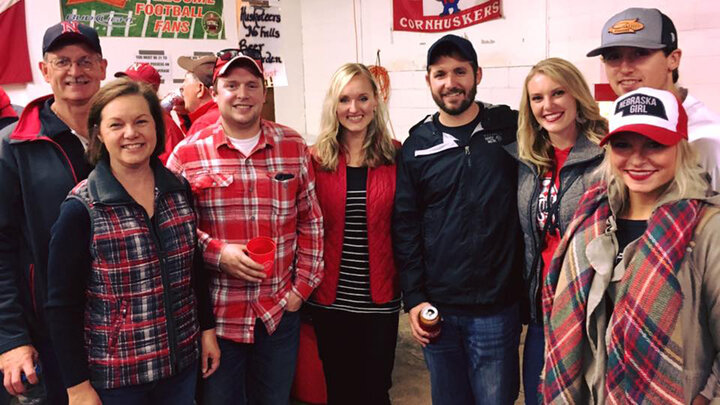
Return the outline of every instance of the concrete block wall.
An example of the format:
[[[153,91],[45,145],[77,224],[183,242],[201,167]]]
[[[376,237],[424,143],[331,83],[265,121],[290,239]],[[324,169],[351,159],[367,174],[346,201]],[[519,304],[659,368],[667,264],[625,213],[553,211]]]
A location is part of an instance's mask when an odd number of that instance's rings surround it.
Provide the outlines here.
[[[491,103],[503,103],[517,108],[521,94],[521,86],[530,67],[546,57],[557,56],[573,62],[583,73],[592,89],[593,84],[607,82],[600,58],[586,58],[585,53],[599,45],[602,26],[610,16],[630,6],[659,8],[673,19],[678,30],[680,47],[683,51],[679,82],[716,111],[720,111],[720,75],[714,74],[720,60],[720,2],[689,0],[683,2],[638,0],[631,4],[618,0],[599,1],[555,0],[506,0],[503,4],[503,18],[453,32],[459,35],[466,35],[475,45],[484,74],[478,90],[478,98]],[[312,142],[319,129],[320,109],[332,72],[343,63],[356,61],[374,65],[378,48],[382,64],[390,71],[391,89],[389,108],[393,127],[398,138],[405,139],[409,128],[427,114],[437,110],[425,82],[425,57],[428,46],[444,34],[392,32],[392,3],[387,0],[349,0],[330,4],[324,0],[302,0],[302,30],[305,79],[305,110],[307,139]]]
[[[391,85],[389,105],[392,124],[398,139],[405,139],[409,128],[423,117],[437,110],[425,82],[426,49],[443,34],[396,32],[392,30],[392,2],[388,0],[280,0],[283,18],[283,56],[286,62],[289,86],[275,89],[276,120],[298,130],[312,143],[318,132],[322,102],[332,73],[343,63],[356,61],[374,65],[378,49],[382,65],[389,70]],[[606,82],[600,58],[587,58],[584,54],[599,44],[602,24],[612,15],[630,5],[622,0],[593,1],[579,0],[504,0],[503,18],[456,31],[457,35],[466,35],[475,45],[484,74],[478,90],[478,98],[491,103],[503,103],[517,108],[524,78],[532,65],[549,56],[563,57],[576,64],[584,74],[590,85]],[[683,53],[679,82],[716,111],[720,112],[720,75],[716,74],[720,59],[720,3],[706,0],[662,1],[636,0],[632,6],[660,8],[673,19],[679,31],[679,42]],[[197,51],[212,51],[236,45],[238,40],[235,24],[235,0],[224,0],[224,17],[228,28],[226,41],[214,41],[102,38],[108,64],[108,77],[129,65],[137,49],[165,49],[174,65],[178,56]],[[58,0],[26,0],[28,34],[34,82],[28,84],[5,86],[13,101],[21,105],[50,91],[36,67],[41,57],[40,48],[44,29],[60,20]],[[182,78],[182,69],[173,65],[173,78]],[[178,84],[163,84],[161,95]],[[41,7],[46,13],[30,12]]]

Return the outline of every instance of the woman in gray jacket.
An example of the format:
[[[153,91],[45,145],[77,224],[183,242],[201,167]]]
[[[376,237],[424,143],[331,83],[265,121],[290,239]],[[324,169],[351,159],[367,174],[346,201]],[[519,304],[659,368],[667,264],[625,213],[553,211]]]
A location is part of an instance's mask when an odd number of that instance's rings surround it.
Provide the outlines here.
[[[590,175],[602,160],[603,149],[596,145],[607,132],[607,121],[600,116],[598,108],[582,75],[570,62],[557,58],[550,58],[540,62],[533,67],[525,80],[519,113],[517,151],[520,162],[519,168],[518,207],[525,245],[525,267],[524,272],[525,298],[529,325],[525,340],[523,359],[523,381],[526,404],[538,404],[538,382],[543,363],[544,346],[542,316],[540,304],[540,288],[554,252],[574,212],[580,198],[592,182]]]

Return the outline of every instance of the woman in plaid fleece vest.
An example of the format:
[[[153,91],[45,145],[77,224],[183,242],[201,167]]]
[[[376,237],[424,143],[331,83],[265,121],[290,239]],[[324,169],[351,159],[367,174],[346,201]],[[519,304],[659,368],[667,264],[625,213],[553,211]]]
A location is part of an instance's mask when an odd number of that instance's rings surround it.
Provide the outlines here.
[[[615,103],[610,121],[610,132],[599,145],[608,144],[606,157],[600,168],[604,179],[585,193],[553,259],[542,293],[546,343],[544,378],[541,388],[543,403],[584,404],[706,404],[720,399],[720,235],[719,196],[714,195],[687,139],[687,116],[679,100],[670,91],[642,88],[620,97]]]
[[[219,351],[215,337],[213,316],[201,256],[197,250],[196,223],[188,184],[162,166],[157,157],[163,150],[163,119],[156,95],[150,87],[127,79],[119,79],[103,87],[92,100],[89,121],[90,144],[88,154],[96,169],[71,191],[53,228],[50,246],[47,311],[49,324],[70,403],[113,403],[193,404],[201,342],[203,376],[211,374],[219,365]]]

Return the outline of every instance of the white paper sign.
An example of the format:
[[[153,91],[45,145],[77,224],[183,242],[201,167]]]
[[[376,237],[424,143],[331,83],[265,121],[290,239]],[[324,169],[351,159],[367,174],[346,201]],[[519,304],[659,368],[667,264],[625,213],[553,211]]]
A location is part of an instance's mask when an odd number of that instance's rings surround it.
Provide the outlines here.
[[[172,84],[171,65],[169,56],[165,54],[165,51],[161,50],[139,50],[137,55],[135,57],[135,62],[140,63],[148,63],[156,69],[160,75],[163,83],[168,84]]]
[[[288,86],[287,76],[282,56],[282,19],[280,6],[261,7],[238,3],[239,7],[238,14],[238,25],[239,47],[241,51],[249,48],[257,50],[262,55],[266,84],[270,87]]]

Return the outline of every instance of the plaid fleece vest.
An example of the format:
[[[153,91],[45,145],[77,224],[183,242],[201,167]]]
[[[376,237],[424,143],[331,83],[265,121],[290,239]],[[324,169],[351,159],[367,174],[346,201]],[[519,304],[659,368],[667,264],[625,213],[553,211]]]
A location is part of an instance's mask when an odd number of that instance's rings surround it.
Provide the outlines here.
[[[92,235],[91,244],[92,269],[88,282],[84,332],[92,385],[101,388],[115,388],[152,382],[175,375],[198,359],[198,326],[196,301],[191,284],[191,273],[196,238],[194,213],[185,193],[180,192],[156,193],[154,219],[150,220],[142,207],[134,202],[106,204],[95,200],[88,189],[93,187],[83,180],[71,193],[69,198],[77,198],[85,204],[90,214]]]

